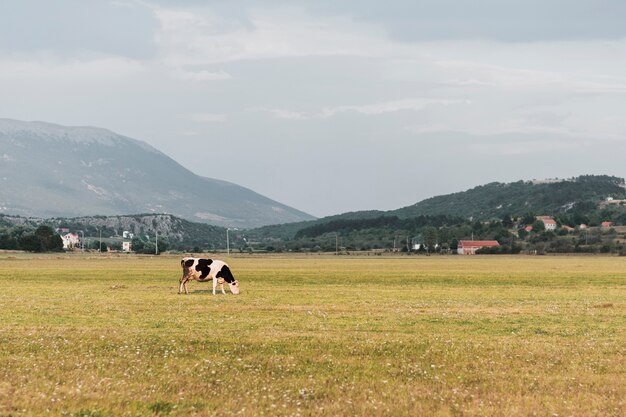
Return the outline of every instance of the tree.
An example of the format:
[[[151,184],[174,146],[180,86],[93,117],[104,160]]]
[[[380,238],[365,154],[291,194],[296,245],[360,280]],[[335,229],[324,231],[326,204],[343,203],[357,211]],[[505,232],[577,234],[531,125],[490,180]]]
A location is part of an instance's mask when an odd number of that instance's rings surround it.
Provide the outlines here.
[[[30,252],[41,252],[42,250],[41,239],[33,233],[29,233],[27,234],[22,234],[18,241],[20,249]]]
[[[103,241],[101,242],[98,240],[94,240],[90,245],[90,249],[98,251],[100,250],[103,252],[107,252],[108,248],[107,244]]]
[[[131,244],[133,252],[142,253],[144,249],[144,245],[145,247],[144,241],[137,237],[134,237]]]
[[[8,232],[4,232],[0,233],[0,249],[6,249],[13,250],[18,248],[18,244],[17,239],[16,239]]]
[[[132,241],[132,245],[133,251],[137,253],[148,254],[155,254],[157,249],[154,241],[145,241],[139,238],[135,237]],[[162,252],[167,250],[168,246],[168,239],[159,237],[158,240],[158,254],[162,253]]]
[[[25,233],[20,236],[18,240],[20,248],[27,251],[34,252],[59,251],[63,250],[63,242],[60,236],[56,234],[50,226],[42,225],[37,228],[34,233]]]
[[[542,231],[545,231],[545,226],[542,220],[537,220],[532,223],[532,231],[536,233],[538,233]]]
[[[509,229],[513,227],[514,223],[514,222],[510,215],[507,213],[508,214],[504,214],[501,219],[502,221],[502,226]]]
[[[108,249],[115,251],[121,251],[122,249],[122,244],[123,243],[114,241],[109,244],[108,245]],[[103,249],[104,251],[104,246]]]
[[[522,216],[520,223],[523,225],[532,225],[535,220],[535,216],[533,213],[529,212]]]
[[[423,234],[424,236],[424,243],[427,248],[428,251],[432,251],[436,248],[435,247],[438,242],[438,232],[436,228],[432,227],[426,227]]]
[[[63,242],[61,237],[49,226],[45,225],[41,225],[36,229],[35,234],[41,241],[41,251],[61,251],[63,248]]]
[[[159,254],[162,252],[166,252],[169,247],[169,241],[167,238],[158,236],[158,250]]]

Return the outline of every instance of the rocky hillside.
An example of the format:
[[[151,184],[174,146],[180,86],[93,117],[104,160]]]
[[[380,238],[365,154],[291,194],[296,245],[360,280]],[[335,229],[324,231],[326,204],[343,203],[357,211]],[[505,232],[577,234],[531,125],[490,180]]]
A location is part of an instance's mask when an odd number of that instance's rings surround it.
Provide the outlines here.
[[[206,250],[221,249],[226,247],[226,228],[200,223],[191,222],[169,214],[139,214],[137,215],[111,216],[90,216],[71,218],[54,218],[50,219],[34,218],[29,218],[18,216],[0,215],[0,227],[11,227],[19,225],[34,227],[44,224],[57,229],[68,229],[72,232],[93,239],[98,238],[101,234],[102,238],[122,238],[124,231],[130,232],[136,237],[146,240],[153,240],[157,233],[160,238],[167,239],[169,249],[174,249],[191,251],[195,246]],[[233,239],[237,238],[236,231],[233,231]]]
[[[24,122],[0,118],[0,213],[40,217],[68,217],[102,215],[120,215],[132,213],[169,213],[188,220],[229,227],[246,228],[313,219],[312,216],[272,200],[233,183],[198,176],[146,143],[116,134],[108,130],[89,127],[67,127],[41,122]]]

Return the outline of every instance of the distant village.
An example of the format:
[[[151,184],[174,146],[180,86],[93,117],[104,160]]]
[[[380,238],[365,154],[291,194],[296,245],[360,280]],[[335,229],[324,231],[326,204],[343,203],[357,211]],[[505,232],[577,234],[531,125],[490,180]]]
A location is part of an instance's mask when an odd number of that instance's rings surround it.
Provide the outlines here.
[[[496,240],[460,240],[458,244],[457,253],[463,255],[473,255],[483,248],[490,248],[499,247],[500,243]],[[536,216],[535,218],[542,223],[545,231],[556,231],[558,226],[557,221],[551,216]],[[589,228],[586,224],[583,223],[573,227],[566,225],[561,225],[559,228],[569,233],[573,233],[577,230],[584,230]],[[607,230],[614,226],[613,222],[609,221],[605,221],[601,223],[601,228]],[[528,225],[523,228],[528,234],[533,231],[533,225]]]
[[[89,243],[95,239],[93,237],[85,239],[75,232],[71,232],[69,228],[58,228],[54,230],[60,235],[63,242],[63,249],[67,251],[84,250],[90,246]],[[134,234],[128,231],[123,231],[122,237],[121,248],[121,252],[132,252],[132,239],[134,238]],[[110,252],[115,251],[110,245],[106,245],[106,250]],[[96,242],[100,243],[101,239],[96,240]]]
[[[63,241],[63,250],[68,251],[77,251],[94,250],[106,252],[117,252],[128,253],[133,252],[133,240],[136,236],[131,232],[123,230],[121,238],[115,238],[116,244],[112,244],[111,238],[103,240],[93,236],[87,237],[81,236],[80,231],[72,231],[68,228],[63,227],[55,229]],[[430,247],[421,242],[411,243],[409,252],[423,252],[456,253],[460,255],[474,255],[482,253],[496,253],[501,244],[498,240],[460,239],[455,248],[443,248],[438,242]],[[573,226],[563,224],[559,225],[554,217],[546,215],[534,216],[536,222],[532,225],[526,225],[517,232],[517,238],[523,239],[522,233],[531,234],[538,221],[543,226],[541,232],[558,232],[562,235],[566,233],[571,234],[589,229],[588,225],[583,223]],[[607,231],[615,227],[612,221],[603,221],[598,229]],[[381,251],[398,252],[402,251],[394,243],[394,247],[386,249],[382,248],[373,251],[381,254]],[[343,246],[336,248],[338,253],[345,253],[349,249]],[[624,202],[624,200],[617,200],[607,199],[608,204]],[[626,228],[625,226],[617,226],[621,228]]]

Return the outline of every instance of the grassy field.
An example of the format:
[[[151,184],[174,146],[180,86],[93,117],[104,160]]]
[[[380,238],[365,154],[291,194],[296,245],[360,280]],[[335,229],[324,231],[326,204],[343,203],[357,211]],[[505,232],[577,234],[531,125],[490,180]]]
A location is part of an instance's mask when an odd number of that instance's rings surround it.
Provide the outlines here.
[[[190,295],[178,295],[179,257],[91,257],[0,254],[0,417],[11,416],[269,416],[288,415],[299,416],[505,416],[524,415],[553,416],[626,416],[626,257],[333,257],[227,257],[243,291],[240,296],[210,294],[210,283],[190,283]]]

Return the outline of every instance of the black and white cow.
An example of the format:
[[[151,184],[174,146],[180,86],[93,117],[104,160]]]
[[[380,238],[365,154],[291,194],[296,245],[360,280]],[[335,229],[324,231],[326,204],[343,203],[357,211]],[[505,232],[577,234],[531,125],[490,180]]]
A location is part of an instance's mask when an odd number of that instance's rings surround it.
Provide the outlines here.
[[[203,258],[198,258],[186,257],[181,260],[181,265],[183,270],[183,274],[180,280],[179,295],[183,291],[188,295],[187,284],[190,280],[196,280],[200,282],[206,282],[212,279],[213,285],[213,295],[215,295],[216,286],[219,283],[223,294],[225,294],[223,283],[227,282],[233,294],[239,294],[239,284],[232,274],[227,264],[220,260],[214,260]]]

